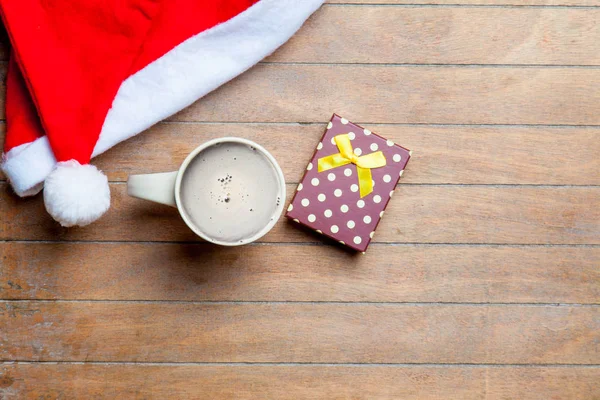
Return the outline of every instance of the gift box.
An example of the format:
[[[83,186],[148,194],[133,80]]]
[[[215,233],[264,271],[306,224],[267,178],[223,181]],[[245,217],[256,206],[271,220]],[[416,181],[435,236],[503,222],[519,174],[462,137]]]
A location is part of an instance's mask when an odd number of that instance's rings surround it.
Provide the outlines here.
[[[339,116],[334,114],[306,169],[305,173],[287,210],[286,217],[357,251],[364,252],[370,243],[387,206],[410,158],[411,151],[390,141]]]

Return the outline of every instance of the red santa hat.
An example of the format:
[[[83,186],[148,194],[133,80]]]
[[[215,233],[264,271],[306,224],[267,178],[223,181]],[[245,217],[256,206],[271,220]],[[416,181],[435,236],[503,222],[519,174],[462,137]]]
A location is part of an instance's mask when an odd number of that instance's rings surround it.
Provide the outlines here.
[[[64,226],[85,225],[99,218],[111,205],[107,177],[89,163],[92,158],[177,112],[254,65],[290,38],[306,19],[322,4],[323,0],[124,0],[118,2],[101,0],[0,0],[0,10],[13,47],[8,70],[6,108],[7,129],[2,168],[16,193],[21,196],[34,195],[44,188],[44,202],[49,213]]]

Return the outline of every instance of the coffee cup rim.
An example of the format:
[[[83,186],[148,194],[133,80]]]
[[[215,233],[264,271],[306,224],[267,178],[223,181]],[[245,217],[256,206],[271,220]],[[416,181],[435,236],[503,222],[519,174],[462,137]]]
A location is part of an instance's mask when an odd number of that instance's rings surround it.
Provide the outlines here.
[[[282,214],[286,197],[286,184],[282,169],[271,153],[262,146],[255,142],[244,138],[234,137],[224,137],[210,140],[195,148],[185,159],[178,170],[175,185],[175,200],[178,211],[187,226],[197,235],[208,242],[223,246],[238,246],[248,244],[257,241],[269,232],[274,226],[280,218]],[[251,237],[241,241],[231,242],[222,241],[210,238],[195,224],[192,222],[183,209],[183,202],[181,198],[181,185],[184,174],[193,159],[204,150],[210,147],[222,143],[239,143],[247,145],[254,148],[267,158],[273,167],[277,176],[279,187],[279,195],[281,200],[271,220],[261,230]]]

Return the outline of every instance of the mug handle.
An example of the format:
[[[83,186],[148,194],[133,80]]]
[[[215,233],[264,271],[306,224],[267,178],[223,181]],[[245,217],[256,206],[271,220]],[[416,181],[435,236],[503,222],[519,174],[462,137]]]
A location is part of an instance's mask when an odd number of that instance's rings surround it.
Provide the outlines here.
[[[175,197],[175,186],[178,170],[171,172],[135,175],[130,175],[127,182],[127,187],[128,195],[134,197],[166,205],[173,207],[177,207]]]

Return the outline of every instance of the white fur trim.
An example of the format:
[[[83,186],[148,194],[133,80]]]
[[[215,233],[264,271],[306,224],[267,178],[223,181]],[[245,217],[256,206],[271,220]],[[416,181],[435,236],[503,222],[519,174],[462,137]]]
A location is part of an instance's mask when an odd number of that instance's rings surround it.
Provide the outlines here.
[[[44,201],[46,209],[51,216],[63,226],[67,227],[76,226],[85,226],[101,217],[110,208],[110,191],[107,177],[93,165],[80,165],[75,159],[65,162],[60,162],[45,180],[44,195]]]
[[[3,156],[2,170],[10,182],[16,194],[22,197],[36,195],[43,187],[43,181],[54,168],[56,164],[56,160],[48,142],[48,138],[44,136],[32,142],[15,147]]]
[[[320,7],[324,0],[261,0],[239,15],[213,28],[188,39],[123,82],[108,113],[92,156],[96,156],[188,106],[200,98],[253,66],[288,40],[302,25],[309,16]],[[17,156],[8,167],[2,166],[17,193],[22,196],[36,185],[40,186],[45,178],[52,170],[56,162],[46,137],[34,141],[27,150]],[[10,151],[5,166],[10,162]],[[24,157],[23,162],[16,159]]]
[[[323,0],[262,0],[239,15],[207,31],[201,33],[185,41],[123,82],[105,121],[100,138],[94,150],[94,156],[102,153],[116,144],[133,136],[188,106],[205,95],[253,66],[288,40],[302,25],[305,20],[322,5]]]

